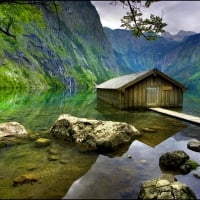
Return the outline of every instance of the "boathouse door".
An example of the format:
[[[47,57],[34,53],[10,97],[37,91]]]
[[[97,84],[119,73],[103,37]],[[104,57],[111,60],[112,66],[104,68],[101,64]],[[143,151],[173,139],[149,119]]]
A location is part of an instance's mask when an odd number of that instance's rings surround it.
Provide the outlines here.
[[[153,106],[157,106],[159,102],[159,88],[157,87],[148,87],[147,90],[147,100],[146,98],[147,102],[147,106],[149,107]]]

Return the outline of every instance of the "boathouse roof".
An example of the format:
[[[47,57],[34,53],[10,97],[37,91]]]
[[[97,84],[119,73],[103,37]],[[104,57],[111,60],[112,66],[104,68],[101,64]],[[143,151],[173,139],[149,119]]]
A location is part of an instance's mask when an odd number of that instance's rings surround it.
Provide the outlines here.
[[[151,70],[144,71],[142,72],[134,73],[110,79],[111,80],[106,81],[101,84],[96,86],[97,89],[112,89],[121,90],[126,88],[137,83],[138,82],[152,75],[156,76],[157,75],[158,75],[172,83],[178,87],[182,88],[184,90],[188,89],[183,85],[170,77],[163,73],[157,69],[153,69]]]

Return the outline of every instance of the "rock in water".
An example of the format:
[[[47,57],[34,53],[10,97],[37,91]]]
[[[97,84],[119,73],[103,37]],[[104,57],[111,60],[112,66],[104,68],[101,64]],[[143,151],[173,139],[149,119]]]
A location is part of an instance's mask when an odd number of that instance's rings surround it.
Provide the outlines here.
[[[47,146],[51,144],[51,140],[46,138],[40,138],[35,141],[35,146],[38,147],[43,147]]]
[[[138,198],[139,199],[196,199],[196,197],[194,193],[188,186],[177,181],[173,176],[174,175],[167,174],[169,175],[164,175],[160,177],[150,180],[144,181],[141,186],[140,192]]]
[[[53,126],[51,127],[50,132],[51,135],[65,140],[79,144],[84,144],[92,150],[97,150],[104,151],[115,150],[119,145],[124,144],[129,142],[136,136],[140,135],[140,132],[133,126],[127,123],[119,122],[106,121],[92,120],[84,118],[79,118],[65,114],[60,116]]]
[[[160,156],[159,161],[160,166],[165,169],[168,170],[176,170],[180,169],[180,167],[184,164],[185,164],[186,161],[189,160],[189,157],[184,151],[178,150],[177,151],[167,152]]]
[[[31,184],[38,181],[38,176],[34,174],[24,174],[26,175],[22,175],[18,177],[16,177],[13,181],[13,185],[14,187],[19,185],[28,184],[26,183],[31,183]]]
[[[195,169],[199,165],[196,161],[192,160],[189,159],[189,155],[187,155],[184,151],[180,150],[178,150],[176,151],[168,152],[161,155],[159,159],[159,164],[161,168],[165,170],[169,170],[178,171],[182,173],[182,174],[186,174],[190,172],[191,170]]]
[[[0,126],[0,138],[5,136],[9,136],[11,135],[16,136],[18,135],[27,134],[27,132],[25,128],[23,127],[25,126],[23,126],[17,122],[8,122],[4,123],[1,123]]]
[[[198,152],[200,152],[200,141],[196,140],[191,140],[193,141],[189,141],[187,145],[188,149]]]

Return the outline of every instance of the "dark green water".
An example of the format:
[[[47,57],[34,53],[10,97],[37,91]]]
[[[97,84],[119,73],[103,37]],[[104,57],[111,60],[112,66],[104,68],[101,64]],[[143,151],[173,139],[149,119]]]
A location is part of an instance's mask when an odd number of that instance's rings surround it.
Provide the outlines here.
[[[108,155],[101,155],[86,152],[73,146],[69,146],[54,139],[50,147],[40,148],[36,148],[32,140],[24,140],[22,144],[6,147],[0,149],[0,198],[4,199],[41,198],[46,199],[64,198],[136,198],[138,193],[141,182],[147,179],[156,177],[162,174],[158,164],[159,157],[163,152],[179,149],[185,150],[190,156],[193,159],[200,163],[199,153],[187,149],[187,142],[193,138],[199,139],[200,127],[150,111],[120,111],[105,104],[97,104],[95,91],[81,91],[77,94],[66,91],[36,91],[32,92],[6,91],[1,91],[0,100],[0,122],[17,121],[23,125],[34,134],[49,137],[48,130],[60,114],[67,113],[79,117],[87,117],[93,119],[120,121],[128,122],[132,124],[139,130],[144,133],[141,137],[134,141],[129,145],[125,146],[118,151]],[[185,95],[183,112],[200,116],[200,98],[187,94]],[[199,180],[193,176],[194,171],[184,176],[182,175],[176,175],[177,179],[189,185],[195,192],[198,198],[200,198],[199,187]],[[38,178],[38,182],[31,184],[30,183],[13,187],[13,180],[17,177],[26,174],[35,174]],[[49,148],[53,148],[57,150],[59,159],[55,161],[49,161]],[[143,128],[152,128],[156,131],[153,133],[144,132]],[[133,157],[131,159],[127,158],[129,154]]]

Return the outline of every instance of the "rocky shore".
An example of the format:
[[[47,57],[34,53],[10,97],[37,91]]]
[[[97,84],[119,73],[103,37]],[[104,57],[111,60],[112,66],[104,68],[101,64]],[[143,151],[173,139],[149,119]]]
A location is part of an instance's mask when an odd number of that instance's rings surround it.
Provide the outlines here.
[[[0,147],[16,144],[21,144],[20,139],[27,138],[33,141],[36,148],[44,148],[51,145],[53,138],[60,139],[70,143],[81,145],[90,150],[109,152],[115,150],[122,145],[130,142],[142,134],[136,128],[128,123],[110,121],[94,120],[84,118],[80,118],[65,114],[63,114],[58,118],[48,132],[46,132],[46,137],[42,137],[32,134],[34,135],[29,134],[25,128],[20,124],[16,122],[9,122],[0,124]],[[196,199],[194,192],[186,185],[179,182],[173,175],[169,173],[153,179],[144,181],[141,185],[141,188],[137,199]],[[161,155],[159,159],[159,166],[164,170],[169,172],[174,171],[179,172],[185,175],[199,166],[199,163],[189,159],[191,158],[184,151],[176,150],[177,151],[167,152]],[[38,181],[41,178],[33,173],[29,173],[27,174],[23,174],[17,177],[13,181],[13,185],[14,187],[25,184],[31,184]],[[200,152],[200,141],[196,140],[188,141],[187,148],[193,151]],[[55,161],[59,159],[57,150],[50,147],[48,161]],[[200,175],[194,172],[194,176],[199,179]]]

